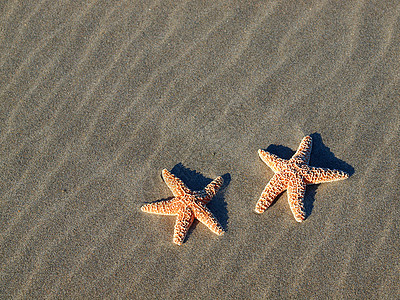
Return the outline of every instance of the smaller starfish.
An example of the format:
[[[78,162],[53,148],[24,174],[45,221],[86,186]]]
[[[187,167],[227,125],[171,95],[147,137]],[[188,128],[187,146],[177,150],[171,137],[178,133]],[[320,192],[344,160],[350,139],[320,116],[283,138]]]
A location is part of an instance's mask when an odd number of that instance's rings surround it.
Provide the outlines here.
[[[295,154],[288,160],[280,158],[275,155],[260,149],[258,152],[260,157],[275,173],[264,189],[256,205],[255,212],[262,213],[268,208],[276,197],[285,190],[288,189],[288,201],[293,214],[297,222],[302,222],[305,218],[305,213],[303,203],[306,185],[340,180],[348,178],[348,174],[342,171],[323,168],[312,167],[308,165],[312,146],[312,138],[306,135],[301,142]]]
[[[212,231],[218,235],[222,235],[224,232],[221,226],[206,205],[214,196],[222,185],[223,181],[223,177],[217,177],[201,191],[192,191],[178,178],[172,174],[165,168],[162,172],[163,179],[175,197],[170,199],[147,204],[142,206],[141,210],[145,212],[164,215],[177,215],[174,231],[173,242],[179,245],[181,245],[187,233],[195,218],[208,227]]]

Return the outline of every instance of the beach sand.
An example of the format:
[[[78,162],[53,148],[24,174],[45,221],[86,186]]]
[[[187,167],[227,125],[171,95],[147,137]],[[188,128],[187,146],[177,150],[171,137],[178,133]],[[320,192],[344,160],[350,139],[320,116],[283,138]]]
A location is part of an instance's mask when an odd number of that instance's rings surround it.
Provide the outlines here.
[[[395,299],[399,296],[400,89],[400,6],[397,2],[327,1],[302,2],[292,1],[253,2],[249,5],[235,5],[220,1],[45,1],[2,1],[0,11],[0,299],[169,299]],[[307,218],[302,224],[294,220],[284,192],[267,211],[260,215],[254,213],[255,203],[274,172],[258,158],[257,149],[268,150],[283,158],[289,158],[307,133],[313,136],[312,166],[341,169],[352,175],[346,180],[307,187],[305,199]],[[194,223],[182,247],[171,243],[175,217],[142,213],[140,207],[144,204],[173,196],[161,177],[163,167],[173,171],[192,189],[201,189],[215,177],[224,176],[225,184],[208,206],[227,232],[220,238],[199,222]]]

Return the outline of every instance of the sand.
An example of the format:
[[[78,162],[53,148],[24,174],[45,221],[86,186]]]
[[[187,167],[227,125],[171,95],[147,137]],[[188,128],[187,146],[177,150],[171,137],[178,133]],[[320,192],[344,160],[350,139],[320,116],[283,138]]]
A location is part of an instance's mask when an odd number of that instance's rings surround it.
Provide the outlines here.
[[[252,2],[248,5],[217,1],[5,1],[0,7],[0,299],[363,299],[367,298],[394,299],[399,296],[400,89],[400,6],[397,2],[325,1],[304,2],[290,1]],[[259,216],[253,212],[257,200],[273,173],[258,157],[257,149],[266,149],[286,159],[293,154],[302,138],[309,133],[314,137],[311,165],[345,170],[352,175],[347,180],[307,187],[305,199],[307,218],[301,225],[293,219],[285,191],[268,210]],[[221,238],[199,223],[193,225],[182,247],[172,243],[174,217],[147,214],[139,211],[142,204],[173,196],[161,178],[162,168],[173,170],[190,188],[199,189],[221,174],[227,182],[208,206],[227,232]]]

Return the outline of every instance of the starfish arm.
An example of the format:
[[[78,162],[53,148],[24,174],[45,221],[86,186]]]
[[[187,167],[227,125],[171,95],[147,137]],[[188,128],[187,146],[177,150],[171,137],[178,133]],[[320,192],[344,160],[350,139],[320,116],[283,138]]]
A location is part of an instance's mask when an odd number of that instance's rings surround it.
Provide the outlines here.
[[[179,208],[179,204],[175,197],[174,199],[160,201],[143,205],[140,209],[144,212],[156,214],[167,215],[173,215],[178,213]]]
[[[183,196],[186,192],[186,194],[190,194],[192,193],[189,189],[183,182],[183,181],[175,176],[166,169],[162,169],[162,175],[165,182],[175,197],[179,196]]]
[[[196,219],[197,219],[202,223],[208,227],[211,231],[218,235],[223,235],[224,231],[222,227],[217,220],[213,215],[209,209],[204,205],[198,204],[196,203],[193,207],[193,211]]]
[[[265,163],[276,173],[280,171],[284,168],[286,160],[283,159],[273,154],[268,152],[261,149],[260,150],[259,148],[258,153],[260,157],[263,161]]]
[[[312,140],[311,136],[307,136],[303,138],[296,152],[291,159],[292,160],[299,160],[307,164],[309,163],[312,146]]]
[[[219,176],[206,186],[202,192],[200,192],[200,197],[201,197],[200,201],[204,204],[207,204],[215,195],[223,184],[223,178]]]
[[[332,169],[312,167],[309,167],[309,171],[304,175],[304,177],[307,183],[312,184],[319,184],[319,183],[335,181],[345,179],[349,177],[349,174],[343,171]]]
[[[178,245],[181,245],[189,229],[192,224],[194,219],[194,215],[192,211],[189,207],[186,207],[186,208],[178,212],[178,214],[175,225],[174,229],[173,242]]]
[[[280,174],[275,174],[271,179],[266,186],[259,199],[256,205],[255,212],[258,213],[263,213],[271,204],[276,197],[282,192],[286,189],[286,185],[284,183],[284,179],[282,175]]]
[[[288,186],[288,201],[292,212],[297,222],[302,222],[305,218],[305,212],[303,204],[303,201],[305,193],[306,184],[300,179],[296,179],[290,182]]]

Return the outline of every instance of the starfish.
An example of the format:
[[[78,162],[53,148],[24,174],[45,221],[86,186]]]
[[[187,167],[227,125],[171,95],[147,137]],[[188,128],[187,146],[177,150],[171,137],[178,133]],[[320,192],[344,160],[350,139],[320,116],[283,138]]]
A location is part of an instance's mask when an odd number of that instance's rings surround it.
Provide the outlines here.
[[[206,205],[214,196],[222,185],[223,181],[223,177],[218,177],[210,183],[201,191],[192,191],[184,184],[182,180],[172,174],[166,169],[162,170],[162,175],[165,182],[174,195],[172,199],[160,201],[144,205],[140,208],[144,212],[165,215],[177,215],[177,217],[174,229],[173,242],[176,244],[181,245],[187,233],[195,218],[205,225],[217,235],[222,235],[224,232],[221,226]]]
[[[313,167],[309,166],[309,162],[312,145],[312,138],[306,135],[301,142],[295,154],[288,160],[280,158],[277,156],[261,149],[258,152],[260,157],[275,173],[264,189],[256,205],[255,212],[262,213],[267,209],[278,195],[287,189],[288,195],[288,201],[292,212],[297,222],[302,222],[305,218],[305,213],[303,203],[306,185],[340,180],[348,178],[348,174],[342,171]]]

